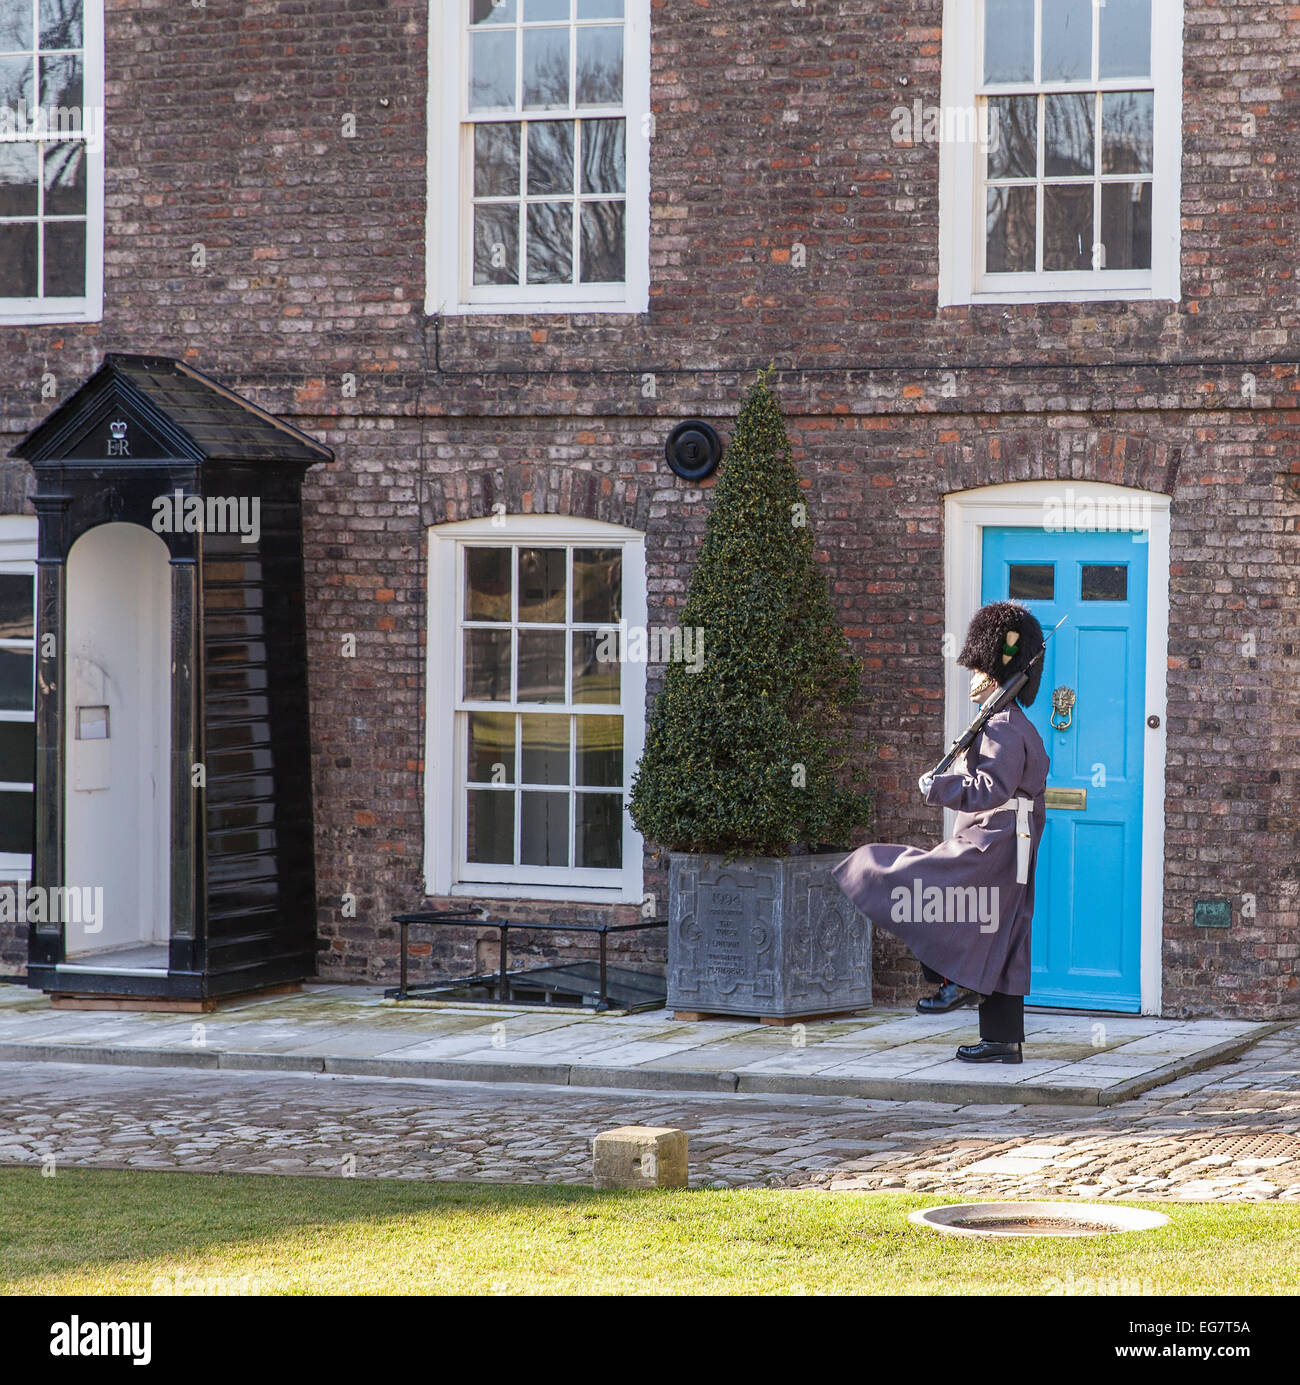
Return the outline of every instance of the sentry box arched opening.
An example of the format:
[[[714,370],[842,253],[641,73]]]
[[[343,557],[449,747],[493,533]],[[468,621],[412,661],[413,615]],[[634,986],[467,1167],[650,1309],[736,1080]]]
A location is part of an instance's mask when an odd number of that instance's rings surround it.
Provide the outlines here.
[[[316,934],[301,501],[304,470],[332,458],[331,451],[181,362],[167,358],[109,354],[98,372],[13,450],[35,470],[39,535],[37,588],[35,838],[29,914],[29,985],[60,995],[161,1001],[203,1007],[224,996],[295,982],[314,974]]]

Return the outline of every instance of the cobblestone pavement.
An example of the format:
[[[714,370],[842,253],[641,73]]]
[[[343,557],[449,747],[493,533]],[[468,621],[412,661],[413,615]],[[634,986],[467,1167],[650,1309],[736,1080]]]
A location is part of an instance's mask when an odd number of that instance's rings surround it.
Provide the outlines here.
[[[1262,1041],[1237,1060],[1188,1076],[1120,1106],[978,1105],[722,1093],[662,1094],[521,1084],[374,1079],[333,1076],[9,1063],[0,1064],[0,1163],[217,1171],[582,1184],[590,1181],[590,1139],[602,1129],[625,1124],[671,1125],[689,1131],[693,1186],[914,1190],[947,1195],[1252,1201],[1300,1199],[1300,1025]]]

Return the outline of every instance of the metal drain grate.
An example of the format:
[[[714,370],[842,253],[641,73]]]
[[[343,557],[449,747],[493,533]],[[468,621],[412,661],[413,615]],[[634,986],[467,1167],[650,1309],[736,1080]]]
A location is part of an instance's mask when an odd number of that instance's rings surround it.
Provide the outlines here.
[[[1188,1142],[1201,1155],[1224,1155],[1235,1159],[1253,1157],[1300,1156],[1300,1137],[1286,1133],[1194,1139]]]
[[[985,1232],[1001,1232],[1026,1236],[1048,1235],[1055,1236],[1090,1235],[1119,1232],[1125,1228],[1074,1219],[1029,1216],[1025,1217],[967,1217],[953,1220],[950,1225],[964,1229]]]

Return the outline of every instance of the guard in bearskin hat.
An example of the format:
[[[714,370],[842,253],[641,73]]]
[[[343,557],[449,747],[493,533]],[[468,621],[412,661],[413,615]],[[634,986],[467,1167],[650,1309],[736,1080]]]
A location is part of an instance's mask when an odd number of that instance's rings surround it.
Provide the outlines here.
[[[1029,676],[1016,697],[988,719],[975,741],[947,773],[922,776],[918,784],[927,802],[957,811],[953,836],[932,849],[872,843],[853,851],[834,871],[841,889],[876,925],[900,937],[918,958],[929,981],[941,983],[938,993],[917,1003],[920,1013],[944,1013],[963,1005],[978,1004],[980,1043],[958,1047],[957,1057],[967,1062],[1022,1062],[1023,999],[1030,985],[1030,931],[1034,900],[1034,869],[1043,828],[1049,758],[1039,735],[1021,708],[1035,701],[1042,673],[1043,630],[1031,611],[1016,602],[996,602],[976,611],[958,659],[971,673],[970,698],[981,705],[1024,669]]]

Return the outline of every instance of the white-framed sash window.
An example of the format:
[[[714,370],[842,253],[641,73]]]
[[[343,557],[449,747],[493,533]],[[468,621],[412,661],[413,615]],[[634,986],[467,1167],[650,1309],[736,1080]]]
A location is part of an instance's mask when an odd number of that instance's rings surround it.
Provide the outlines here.
[[[104,77],[103,0],[0,0],[0,326],[101,320],[102,314],[104,170]]]
[[[642,846],[626,808],[627,789],[644,742],[645,664],[624,660],[620,630],[645,625],[644,542],[640,534],[609,524],[550,516],[519,516],[500,526],[490,520],[455,523],[430,529],[428,750],[426,768],[426,874],[429,893],[625,902],[642,898]]]
[[[946,0],[944,11],[941,144],[941,303],[1179,298],[1182,0]]]
[[[645,311],[648,305],[649,145],[649,0],[430,0],[429,181],[427,267],[429,312]]]
[[[35,722],[34,709],[35,629],[35,592],[37,540],[37,521],[27,516],[0,516],[0,880],[30,879],[34,826]]]

